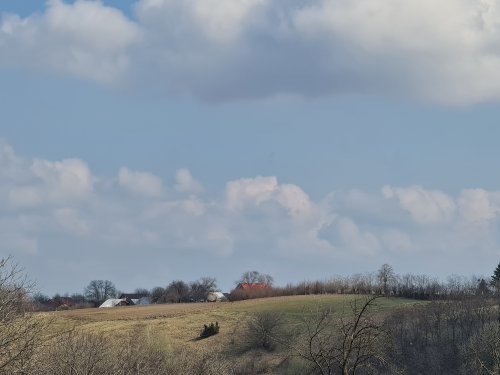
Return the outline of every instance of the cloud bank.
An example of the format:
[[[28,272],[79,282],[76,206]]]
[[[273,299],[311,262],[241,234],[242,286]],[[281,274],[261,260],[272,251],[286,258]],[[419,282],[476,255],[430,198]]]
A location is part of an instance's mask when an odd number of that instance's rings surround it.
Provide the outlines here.
[[[250,98],[259,99],[285,95],[295,95],[306,98],[357,93],[410,98],[450,105],[467,105],[488,101],[497,101],[500,97],[500,28],[500,1],[496,0],[412,0],[403,2],[394,0],[312,0],[307,2],[295,0],[138,0],[134,7],[135,18],[128,18],[119,10],[97,1],[76,0],[72,3],[50,0],[44,12],[23,18],[13,14],[3,14],[0,23],[0,66],[53,72],[118,87],[128,86],[143,90],[152,88],[170,95],[187,95],[211,101],[219,101]]]
[[[141,273],[146,286],[154,283],[153,270],[165,277],[165,266],[172,275],[195,274],[194,278],[207,273],[203,265],[209,262],[229,267],[228,277],[235,277],[249,267],[263,267],[288,281],[309,277],[320,278],[350,270],[376,269],[382,262],[390,262],[404,269],[443,275],[451,272],[480,273],[499,257],[500,192],[481,189],[463,189],[456,197],[439,190],[416,186],[399,187],[387,185],[375,192],[357,190],[335,191],[320,199],[313,199],[298,185],[280,182],[277,176],[254,176],[227,181],[224,191],[207,191],[186,167],[172,172],[172,186],[150,171],[135,171],[123,166],[113,176],[95,176],[86,162],[77,158],[54,161],[19,156],[4,140],[0,146],[0,255],[12,254],[34,269],[38,279],[61,283],[64,277],[70,277],[81,286],[97,271],[96,277],[118,279],[137,267],[149,270]],[[53,270],[48,276],[39,270],[41,264],[43,270]],[[219,275],[221,270],[215,266],[213,274]],[[315,272],[311,274],[307,269],[308,263]],[[460,264],[452,263],[457,257]]]

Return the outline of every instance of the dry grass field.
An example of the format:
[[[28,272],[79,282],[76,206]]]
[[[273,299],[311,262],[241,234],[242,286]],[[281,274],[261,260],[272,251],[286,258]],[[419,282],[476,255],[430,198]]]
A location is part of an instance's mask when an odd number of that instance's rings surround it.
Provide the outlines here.
[[[330,306],[340,313],[349,309],[349,303],[354,299],[363,297],[347,295],[316,295],[312,296],[301,296],[279,297],[234,302],[210,303],[169,304],[61,311],[53,313],[59,327],[74,328],[87,332],[96,332],[118,338],[124,335],[131,335],[138,330],[161,338],[162,343],[173,348],[187,348],[203,351],[208,350],[222,352],[227,352],[228,348],[237,348],[239,339],[248,319],[255,313],[259,311],[275,311],[283,314],[283,319],[289,323],[299,322],[301,316],[309,313],[319,306]],[[410,300],[387,298],[383,298],[378,301],[377,306],[378,313],[382,314],[402,304],[416,303]],[[204,324],[217,321],[220,326],[220,333],[205,340],[196,340]]]

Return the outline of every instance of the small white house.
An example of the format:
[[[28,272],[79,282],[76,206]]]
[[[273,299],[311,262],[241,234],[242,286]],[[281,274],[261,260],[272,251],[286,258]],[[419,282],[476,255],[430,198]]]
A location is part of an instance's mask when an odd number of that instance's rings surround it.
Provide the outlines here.
[[[125,306],[129,305],[129,304],[126,299],[108,299],[99,306],[99,308],[104,308],[120,306]]]
[[[222,302],[227,301],[227,299],[225,295],[221,292],[210,292],[207,294],[207,298],[206,298],[208,302]]]

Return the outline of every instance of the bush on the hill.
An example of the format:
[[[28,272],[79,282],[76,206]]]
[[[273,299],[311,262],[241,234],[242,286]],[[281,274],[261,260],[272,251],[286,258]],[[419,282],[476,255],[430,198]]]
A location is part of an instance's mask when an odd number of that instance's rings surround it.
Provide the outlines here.
[[[200,334],[200,338],[206,338],[214,335],[219,333],[219,326],[217,321],[214,325],[214,323],[210,323],[209,325],[204,325],[204,327]]]
[[[281,313],[273,311],[261,311],[252,316],[248,323],[248,339],[249,343],[252,347],[269,351],[273,351],[276,345],[278,332],[283,322]]]

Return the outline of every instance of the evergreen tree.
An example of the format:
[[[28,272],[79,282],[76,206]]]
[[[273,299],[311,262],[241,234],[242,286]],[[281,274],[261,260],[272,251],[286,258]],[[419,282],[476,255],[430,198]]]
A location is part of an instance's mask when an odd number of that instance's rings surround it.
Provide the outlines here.
[[[495,285],[500,283],[500,262],[494,271],[492,278],[492,284],[494,284]]]

